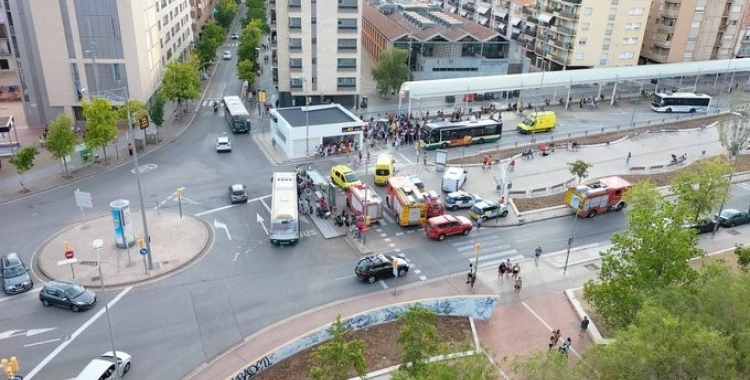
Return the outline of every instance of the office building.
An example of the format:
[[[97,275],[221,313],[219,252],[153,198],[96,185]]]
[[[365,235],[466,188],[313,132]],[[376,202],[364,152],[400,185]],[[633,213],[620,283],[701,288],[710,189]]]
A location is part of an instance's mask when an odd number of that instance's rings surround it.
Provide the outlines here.
[[[77,122],[83,121],[81,100],[93,95],[107,97],[117,101],[123,101],[126,87],[131,98],[147,102],[159,85],[166,62],[178,57],[191,47],[193,37],[190,0],[8,0],[10,12],[15,25],[15,39],[27,97],[24,108],[28,125],[45,125],[63,111],[69,112]]]
[[[305,104],[305,97],[309,98],[311,104],[338,103],[350,108],[357,103],[361,86],[362,68],[360,51],[361,45],[362,3],[357,0],[278,0],[271,6],[271,12],[272,38],[276,43],[276,59],[278,63],[274,75],[278,81],[279,99],[281,107]]]

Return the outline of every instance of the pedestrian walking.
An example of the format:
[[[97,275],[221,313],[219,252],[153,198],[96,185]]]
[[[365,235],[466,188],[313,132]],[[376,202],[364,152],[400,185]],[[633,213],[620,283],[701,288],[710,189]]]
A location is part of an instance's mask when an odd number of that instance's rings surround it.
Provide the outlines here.
[[[133,156],[133,150],[132,143],[128,143],[128,147],[129,155],[132,156]]]
[[[426,166],[427,164],[427,154],[426,150],[423,154],[423,165]]]
[[[590,322],[586,315],[584,317],[580,324],[579,336],[583,336],[584,332],[585,333]]]
[[[508,277],[510,277],[512,272],[512,265],[509,258],[507,258],[505,263],[506,271],[507,272],[505,272]]]
[[[538,266],[538,262],[542,253],[542,249],[541,246],[538,246],[535,250],[535,265]]]
[[[498,268],[498,276],[501,280],[502,281],[505,274],[507,270],[505,262],[501,262],[501,263]]]
[[[515,159],[512,159],[509,165],[509,170],[510,172],[514,172],[515,165],[516,163]]]
[[[473,275],[473,265],[471,262],[469,265],[469,271],[467,275],[467,278],[466,283],[470,283],[471,280]]]
[[[568,354],[572,344],[572,341],[570,337],[568,337],[563,344],[559,349],[560,353],[564,355],[565,355],[566,359],[568,356]]]
[[[476,281],[477,275],[477,273],[475,272],[471,274],[470,279],[469,285],[470,285],[471,292],[474,293],[474,286]]]
[[[477,228],[478,230],[481,229],[483,218],[481,217],[477,219]]]
[[[631,152],[628,152],[628,154],[626,158],[626,166],[630,167],[629,166],[629,164],[632,154],[631,156]]]
[[[491,155],[489,157],[488,155],[488,160],[487,165],[488,169],[492,169],[492,165],[493,159]]]
[[[550,352],[552,348],[556,345],[556,341],[555,339],[554,332],[553,330],[551,337],[550,335],[550,340],[548,344],[549,348],[548,347],[548,352]]]
[[[512,268],[512,276],[514,279],[518,277],[520,280],[520,275],[519,277],[520,271],[520,267],[518,263],[516,263]]]
[[[520,276],[516,278],[514,286],[514,294],[518,297],[520,293],[522,286],[522,280]]]
[[[560,329],[557,329],[553,331],[554,343],[555,346],[559,341],[561,337],[561,333]]]

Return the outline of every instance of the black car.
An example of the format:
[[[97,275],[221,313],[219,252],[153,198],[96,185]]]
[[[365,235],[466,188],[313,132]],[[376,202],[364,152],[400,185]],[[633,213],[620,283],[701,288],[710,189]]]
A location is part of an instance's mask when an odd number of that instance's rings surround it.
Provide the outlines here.
[[[373,283],[377,280],[382,278],[393,277],[394,275],[393,265],[395,260],[398,270],[398,276],[400,277],[405,276],[409,269],[409,265],[405,259],[393,256],[386,256],[382,254],[376,254],[362,258],[358,263],[355,269],[356,276],[361,280],[369,283]]]
[[[16,253],[9,253],[0,259],[0,275],[2,278],[3,290],[7,295],[18,294],[30,290],[33,286],[33,282],[28,273],[28,270],[20,258]]]
[[[39,296],[40,300],[44,306],[49,306],[53,305],[70,309],[74,312],[89,309],[95,305],[97,298],[95,293],[75,283],[62,281],[53,281],[46,284],[40,292]]]
[[[747,212],[741,211],[734,209],[725,209],[720,213],[719,218],[719,224],[723,227],[733,227],[737,225],[745,224],[750,223],[750,214]]]
[[[702,218],[695,221],[690,222],[686,222],[684,226],[686,228],[691,228],[696,230],[698,234],[713,232],[716,226],[716,222],[710,218]]]

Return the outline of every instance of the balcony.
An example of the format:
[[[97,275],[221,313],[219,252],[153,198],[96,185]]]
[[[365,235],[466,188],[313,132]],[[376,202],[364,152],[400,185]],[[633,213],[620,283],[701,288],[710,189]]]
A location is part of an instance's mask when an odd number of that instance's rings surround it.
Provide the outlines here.
[[[672,41],[669,41],[665,39],[653,39],[653,45],[656,46],[668,49],[672,47],[671,46]]]
[[[674,25],[670,25],[660,24],[657,27],[657,33],[674,34],[675,29]]]
[[[665,8],[662,12],[662,16],[664,17],[676,19],[678,16],[679,12],[679,8],[675,7],[668,7],[670,8]]]
[[[582,1],[580,0],[561,0],[566,3],[580,5]]]
[[[577,14],[565,12],[563,11],[558,11],[557,10],[556,15],[562,18],[573,20],[577,20],[576,21],[580,18],[579,17]]]
[[[559,32],[568,35],[574,36],[576,33],[574,29],[567,27],[557,25],[559,26],[555,26],[555,29]]]

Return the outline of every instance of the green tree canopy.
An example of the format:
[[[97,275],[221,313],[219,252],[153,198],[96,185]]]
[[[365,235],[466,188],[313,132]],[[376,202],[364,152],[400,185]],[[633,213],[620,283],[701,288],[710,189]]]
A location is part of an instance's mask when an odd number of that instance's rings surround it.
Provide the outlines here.
[[[351,377],[350,373],[353,372],[358,376],[364,376],[366,373],[364,347],[364,342],[360,340],[348,340],[345,336],[349,331],[341,321],[341,317],[339,315],[328,331],[332,337],[331,339],[314,350],[312,357],[317,360],[317,364],[311,367],[309,371],[309,376],[316,380],[345,380]]]
[[[218,25],[214,20],[210,20],[201,30],[201,35],[195,46],[195,47],[201,66],[215,59],[217,54],[216,50],[223,44],[225,36],[225,29]]]
[[[255,19],[242,29],[240,36],[238,50],[237,49],[238,60],[246,60],[256,61],[259,56],[258,50],[255,50],[260,47],[263,32],[261,28],[260,20]]]
[[[743,151],[750,143],[750,106],[746,102],[741,104],[732,106],[732,111],[721,118],[718,125],[719,140],[722,145],[727,151],[730,157],[735,157]]]
[[[214,16],[219,25],[226,29],[230,27],[237,13],[238,9],[237,3],[233,0],[219,0],[216,4],[214,10]]]
[[[149,106],[149,112],[151,119],[156,126],[158,131],[161,127],[165,121],[164,109],[165,103],[165,99],[160,91],[156,91],[153,97]]]
[[[412,375],[418,374],[425,366],[428,359],[432,356],[439,352],[441,339],[435,326],[436,313],[420,305],[415,305],[410,307],[407,311],[399,316],[398,320],[404,324],[398,336],[397,341],[404,351],[401,368]]]
[[[671,189],[678,197],[679,204],[687,210],[690,219],[696,219],[701,216],[706,215],[728,200],[730,196],[728,175],[732,172],[732,166],[722,156],[700,160],[685,170],[678,171],[671,183]]]
[[[245,59],[238,62],[237,67],[237,75],[240,80],[247,80],[249,85],[253,84],[256,78],[256,72],[255,65],[252,60]]]
[[[270,28],[266,21],[266,9],[264,0],[247,0],[247,9],[245,17],[243,20],[243,26],[257,20],[258,24],[261,28],[265,35],[270,33]]]
[[[629,226],[627,230],[615,233],[611,239],[613,246],[603,254],[601,270],[596,281],[588,281],[584,287],[584,297],[592,303],[606,326],[617,329],[622,328],[632,323],[646,297],[652,294],[655,289],[660,289],[675,284],[688,284],[696,279],[697,274],[688,264],[689,259],[703,255],[703,251],[696,246],[697,238],[695,230],[683,228],[685,218],[684,211],[673,203],[664,201],[654,204],[651,199],[660,198],[658,191],[651,183],[638,183],[626,193],[625,199],[631,206],[628,216]],[[639,203],[638,199],[645,199],[649,201]]]
[[[25,186],[23,182],[23,174],[30,170],[34,165],[35,156],[39,154],[39,152],[36,147],[32,146],[27,146],[22,148],[13,155],[9,161],[16,169],[17,173],[20,175],[20,183],[22,187],[22,192],[28,192],[28,190]]]
[[[396,48],[388,48],[380,53],[377,64],[372,68],[371,73],[372,77],[376,81],[378,90],[381,95],[385,96],[400,89],[401,84],[405,81],[409,80],[411,73],[407,64],[408,54],[407,50]]]
[[[46,141],[47,150],[51,153],[54,159],[58,160],[62,159],[64,168],[64,175],[69,176],[66,157],[74,153],[77,142],[77,137],[73,129],[74,120],[65,112],[61,113],[50,123]]]
[[[160,89],[161,94],[167,99],[178,102],[178,109],[181,109],[184,101],[197,98],[200,94],[201,84],[198,71],[196,66],[192,60],[182,62],[172,61],[167,64]],[[179,112],[180,118],[183,112]]]
[[[118,111],[114,109],[109,100],[102,98],[94,98],[91,102],[83,101],[83,114],[86,121],[86,127],[85,142],[87,146],[94,148],[101,147],[104,155],[104,162],[107,163],[106,145],[116,138],[118,133],[117,122],[119,119]]]
[[[455,380],[459,379],[464,380],[496,380],[500,377],[498,373],[482,353],[448,361],[432,362],[428,363],[421,369],[419,373],[415,374],[402,370],[398,370],[391,373],[391,380]],[[556,377],[555,380],[565,380]]]
[[[571,174],[578,177],[579,184],[583,179],[588,177],[589,173],[588,171],[593,165],[582,160],[577,160],[571,163],[568,163],[568,167]]]

